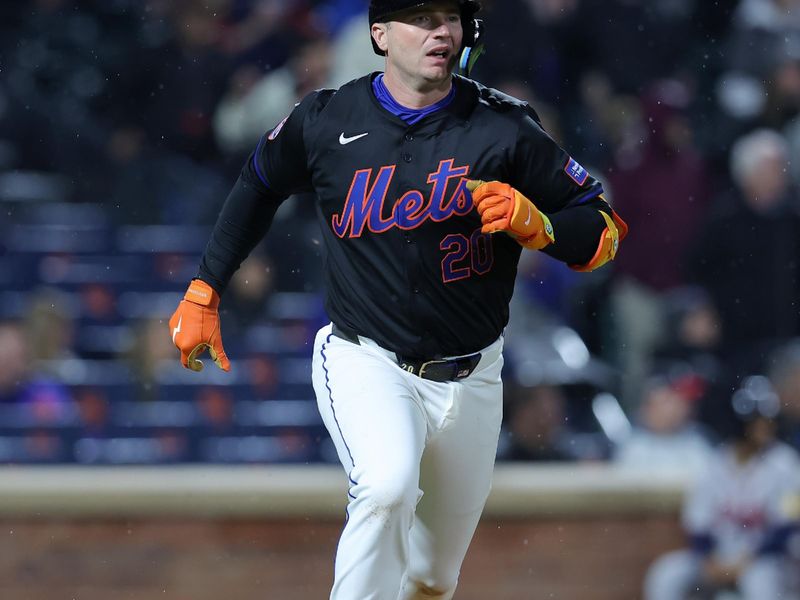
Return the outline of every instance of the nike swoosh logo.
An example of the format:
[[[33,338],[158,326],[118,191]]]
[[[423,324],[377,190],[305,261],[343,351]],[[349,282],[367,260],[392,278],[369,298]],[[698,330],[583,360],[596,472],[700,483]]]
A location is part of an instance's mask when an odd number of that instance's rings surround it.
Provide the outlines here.
[[[182,317],[183,316],[181,316],[177,325],[176,326],[173,330],[172,335],[172,340],[174,344],[177,333],[181,332]]]
[[[369,135],[369,132],[350,137],[345,136],[343,131],[340,136],[339,141],[340,145],[345,145]]]
[[[528,208],[528,213],[526,221],[524,223],[525,226],[529,225],[531,220],[531,209],[529,205]]]

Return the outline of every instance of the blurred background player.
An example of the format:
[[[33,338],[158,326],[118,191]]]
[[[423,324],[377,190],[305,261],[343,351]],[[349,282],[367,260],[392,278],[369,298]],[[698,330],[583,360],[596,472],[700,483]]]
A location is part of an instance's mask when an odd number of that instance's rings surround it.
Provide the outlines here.
[[[651,567],[645,581],[645,600],[681,600],[714,598],[715,592],[735,590],[743,600],[783,600],[796,597],[796,570],[790,563],[789,544],[800,523],[800,455],[790,447],[775,439],[780,400],[767,379],[760,376],[748,377],[730,399],[729,442],[719,447],[704,473],[698,478],[686,497],[683,512],[683,523],[691,544],[690,548],[673,552],[659,558]]]

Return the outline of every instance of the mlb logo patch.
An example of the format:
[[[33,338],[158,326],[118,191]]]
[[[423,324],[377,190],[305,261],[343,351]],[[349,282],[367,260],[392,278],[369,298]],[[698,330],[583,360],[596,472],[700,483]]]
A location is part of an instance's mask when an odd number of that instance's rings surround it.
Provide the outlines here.
[[[567,175],[580,186],[583,186],[589,175],[587,171],[576,161],[574,159],[570,158],[565,168]]]

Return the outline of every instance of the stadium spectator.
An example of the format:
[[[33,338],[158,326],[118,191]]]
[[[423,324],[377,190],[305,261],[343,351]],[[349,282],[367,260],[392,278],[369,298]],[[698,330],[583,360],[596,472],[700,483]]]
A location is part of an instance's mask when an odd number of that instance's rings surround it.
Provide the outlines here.
[[[577,459],[571,440],[572,434],[566,419],[566,399],[560,387],[550,385],[540,385],[533,387],[521,387],[512,393],[506,407],[506,416],[507,446],[501,450],[501,455],[505,460],[520,461],[568,461]]]
[[[323,29],[297,32],[294,38],[291,58],[283,66],[265,72],[259,65],[252,63],[241,65],[231,76],[226,93],[216,108],[213,125],[218,142],[224,152],[237,156],[251,151],[262,133],[281,121],[296,102],[314,89],[341,85],[365,72],[380,70],[383,66],[371,49],[368,36],[364,36],[364,31],[368,31],[367,14],[363,10],[340,24],[327,22],[328,28],[338,35],[334,37]]]
[[[644,139],[635,150],[618,150],[615,168],[609,175],[613,205],[626,214],[630,213],[639,233],[631,233],[633,250],[621,254],[615,263],[612,305],[615,318],[616,360],[627,375],[623,397],[628,405],[635,404],[635,398],[641,397],[641,384],[650,368],[650,358],[665,330],[662,294],[683,284],[681,260],[705,216],[709,194],[706,165],[694,142],[688,115],[692,102],[691,90],[684,84],[675,79],[657,81],[644,95],[641,105]]]
[[[251,150],[263,132],[274,126],[283,119],[294,104],[308,93],[327,84],[330,76],[330,43],[323,37],[309,37],[299,43],[288,64],[265,75],[253,66],[244,66],[232,76],[228,92],[217,107],[213,117],[214,129],[220,146],[228,153],[240,154]]]
[[[789,184],[786,142],[777,132],[762,129],[751,133],[738,140],[731,151],[730,167],[736,190],[717,199],[715,209],[694,241],[688,255],[688,275],[709,293],[720,316],[722,327],[721,355],[736,373],[760,371],[769,352],[800,332],[800,315],[796,307],[800,304],[800,214],[794,209],[795,193]]]
[[[685,286],[666,293],[663,297],[663,306],[665,322],[664,332],[656,347],[653,358],[654,365],[673,362],[684,363],[704,384],[703,393],[695,401],[694,418],[706,428],[710,434],[715,432],[715,426],[720,410],[728,401],[730,387],[735,385],[735,376],[729,370],[727,363],[720,358],[721,322],[713,301],[706,291],[696,286]]]
[[[573,424],[585,420],[583,415],[574,414],[571,408],[570,393],[566,386],[544,382],[528,386],[516,381],[509,385],[506,397],[503,433],[498,453],[500,460],[517,461],[557,462],[566,461],[594,461],[606,459],[609,451],[607,439],[599,430],[591,431],[576,428]]]
[[[121,357],[128,365],[133,376],[134,398],[140,401],[153,401],[159,399],[163,399],[160,393],[160,377],[172,354],[169,338],[163,335],[163,324],[158,318],[149,318],[141,321],[135,325],[131,342],[126,352],[123,352]]]
[[[337,88],[345,83],[360,76],[364,73],[382,70],[383,64],[380,57],[371,51],[371,44],[368,37],[364,37],[364,31],[369,29],[368,15],[365,2],[360,2],[361,6],[359,13],[342,23],[341,27],[334,30],[330,84]]]
[[[0,323],[0,404],[28,404],[46,421],[48,415],[55,411],[60,411],[71,398],[65,387],[53,379],[37,373],[34,369],[29,346],[23,326],[19,323],[8,321]]]
[[[716,357],[721,335],[721,324],[713,303],[708,294],[701,288],[693,286],[686,286],[672,290],[663,297],[665,328],[664,336],[660,339],[655,352],[655,361],[681,361],[687,363],[707,380],[714,380],[720,373],[722,367]]]
[[[41,288],[31,292],[24,321],[29,347],[29,358],[40,369],[46,369],[54,361],[77,357],[74,350],[75,336],[75,302],[74,298],[59,290],[52,288]]]
[[[652,85],[643,98],[641,111],[645,135],[635,154],[621,155],[609,179],[614,206],[631,216],[631,221],[637,224],[639,233],[630,233],[633,250],[619,255],[614,271],[631,279],[651,293],[672,289],[683,283],[681,259],[703,220],[708,206],[710,191],[706,165],[694,141],[689,115],[692,104],[691,90],[679,80],[661,80]]]
[[[697,403],[702,397],[706,383],[695,373],[674,364],[673,371],[652,375],[646,382],[637,421],[629,437],[616,448],[613,459],[616,465],[628,469],[646,470],[653,474],[660,472],[684,472],[696,475],[704,469],[711,453],[711,445],[706,434],[695,419]]]

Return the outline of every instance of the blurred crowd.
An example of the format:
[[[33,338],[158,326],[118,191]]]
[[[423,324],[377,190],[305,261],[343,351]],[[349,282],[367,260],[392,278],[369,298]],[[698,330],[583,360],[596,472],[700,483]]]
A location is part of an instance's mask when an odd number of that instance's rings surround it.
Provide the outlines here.
[[[166,332],[166,319],[190,277],[227,191],[262,133],[277,124],[304,94],[382,68],[369,43],[365,0],[19,0],[0,3],[0,420],[0,462],[270,462],[335,460],[314,407],[308,367],[311,336],[325,318],[320,299],[322,258],[311,198],[293,197],[282,206],[271,232],[242,268],[222,302],[223,334],[236,371],[226,380],[210,369],[197,376],[182,372]],[[609,199],[631,230],[614,264],[590,275],[578,274],[539,253],[524,253],[507,336],[507,408],[500,460],[616,461],[621,467],[700,470],[716,444],[729,438],[736,418],[731,399],[750,377],[763,376],[779,399],[777,438],[800,447],[800,1],[785,0],[484,0],[487,51],[472,76],[532,104],[548,133],[602,181]]]

